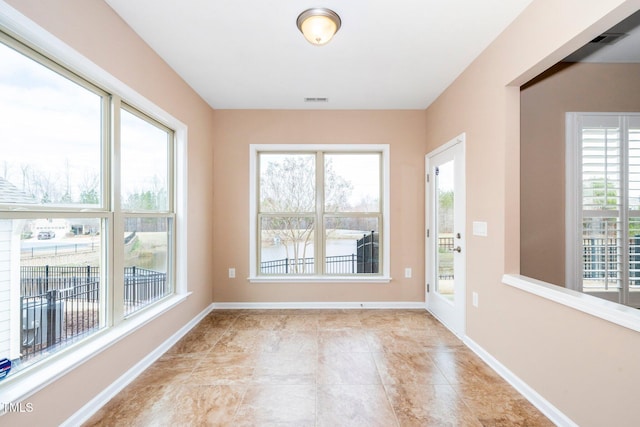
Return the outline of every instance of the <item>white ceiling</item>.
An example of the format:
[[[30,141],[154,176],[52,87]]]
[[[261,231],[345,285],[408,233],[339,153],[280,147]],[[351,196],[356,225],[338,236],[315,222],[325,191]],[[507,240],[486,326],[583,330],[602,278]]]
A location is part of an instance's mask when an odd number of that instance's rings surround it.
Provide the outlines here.
[[[188,84],[215,109],[425,109],[481,53],[532,0],[326,0],[320,1],[296,0],[105,0]],[[342,27],[330,43],[320,47],[309,44],[297,30],[296,17],[310,7],[328,7],[341,15]],[[327,103],[308,103],[303,100],[308,97],[327,97]]]

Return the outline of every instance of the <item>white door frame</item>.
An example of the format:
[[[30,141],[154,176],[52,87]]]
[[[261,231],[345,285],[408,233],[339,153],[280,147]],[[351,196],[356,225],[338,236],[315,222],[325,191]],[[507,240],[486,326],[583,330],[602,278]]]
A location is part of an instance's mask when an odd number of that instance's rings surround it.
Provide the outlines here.
[[[455,334],[462,338],[465,336],[466,310],[466,180],[465,168],[466,135],[463,133],[434,150],[425,157],[425,228],[426,232],[425,245],[425,264],[426,268],[425,299],[427,309]],[[454,302],[447,300],[435,292],[437,270],[435,264],[435,257],[437,249],[437,237],[435,231],[435,207],[431,197],[435,180],[431,173],[432,158],[445,152],[450,149],[455,150],[454,203],[454,232],[461,237],[454,240],[454,245],[460,248],[460,252],[454,253]]]

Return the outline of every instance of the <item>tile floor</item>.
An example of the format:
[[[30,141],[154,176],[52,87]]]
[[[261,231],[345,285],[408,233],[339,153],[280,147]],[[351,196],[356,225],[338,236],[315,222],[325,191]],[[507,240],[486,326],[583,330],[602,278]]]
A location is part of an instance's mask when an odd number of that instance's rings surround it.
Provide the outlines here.
[[[212,312],[180,341],[90,419],[85,426],[364,426],[554,426],[541,413],[505,382],[428,313],[418,310],[230,310]]]

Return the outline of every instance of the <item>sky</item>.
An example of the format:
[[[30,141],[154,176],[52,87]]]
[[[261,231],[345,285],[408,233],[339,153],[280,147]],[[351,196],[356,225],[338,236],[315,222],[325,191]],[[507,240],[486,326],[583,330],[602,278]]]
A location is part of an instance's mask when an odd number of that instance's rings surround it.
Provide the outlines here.
[[[351,206],[357,206],[363,199],[374,200],[379,200],[381,187],[380,178],[380,173],[381,167],[380,163],[381,155],[372,153],[325,153],[325,162],[331,162],[333,169],[337,175],[342,177],[348,182],[352,184],[353,189],[348,200]],[[266,168],[266,161],[281,162],[287,154],[267,153],[263,157],[263,167]]]
[[[100,176],[102,165],[101,129],[102,115],[102,96],[87,89],[0,43],[0,131],[0,176],[7,179],[19,188],[23,187],[23,169],[27,165],[64,188],[68,179],[72,196],[77,199],[84,182],[93,177]],[[123,129],[126,128],[127,144],[122,156],[128,161],[122,167],[123,180],[127,182],[126,191],[135,191],[149,187],[155,175],[166,185],[167,138],[165,132],[130,114],[130,119],[123,121]]]

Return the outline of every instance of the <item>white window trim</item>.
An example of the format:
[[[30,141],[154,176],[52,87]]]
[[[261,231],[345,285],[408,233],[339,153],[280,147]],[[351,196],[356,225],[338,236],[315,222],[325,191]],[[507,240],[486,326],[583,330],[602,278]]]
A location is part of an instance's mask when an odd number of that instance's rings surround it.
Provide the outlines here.
[[[582,189],[576,184],[581,181],[580,172],[577,163],[577,159],[581,151],[576,136],[577,117],[576,113],[566,113],[565,124],[566,122],[565,151],[565,287],[581,293],[582,289],[582,281],[576,279],[582,276],[582,266],[579,261],[577,244],[581,231],[580,221],[581,215],[578,202],[581,197]]]
[[[622,116],[640,116],[640,114],[631,112],[567,112],[565,116],[566,129],[565,140],[565,284],[566,288],[583,293],[583,283],[580,279],[583,275],[583,269],[581,249],[582,227],[582,178],[581,163],[582,151],[577,131],[580,125],[579,121],[582,117],[592,115],[617,117]],[[628,288],[622,291],[628,296]],[[592,296],[597,294],[592,292]],[[624,304],[619,304],[624,308]]]
[[[37,364],[7,378],[0,382],[0,402],[17,402],[26,398],[111,346],[182,302],[190,295],[187,286],[188,281],[187,254],[187,186],[187,159],[188,129],[186,125],[130,87],[107,72],[3,1],[0,0],[0,29],[37,48],[43,54],[61,65],[77,72],[82,76],[106,91],[116,94],[129,104],[174,130],[176,147],[175,170],[176,245],[175,264],[176,271],[174,293],[114,326],[97,333],[78,343],[62,350]]]
[[[390,272],[390,172],[390,149],[388,144],[250,144],[249,163],[250,172],[249,193],[249,218],[250,252],[249,256],[250,270],[249,281],[255,283],[279,283],[283,282],[310,283],[350,282],[387,283],[391,281]],[[276,151],[299,152],[315,151],[348,152],[354,153],[361,152],[382,152],[382,229],[383,235],[382,248],[382,275],[370,276],[299,276],[258,276],[257,271],[257,242],[256,238],[257,228],[257,179],[256,172],[257,154],[262,151]]]

